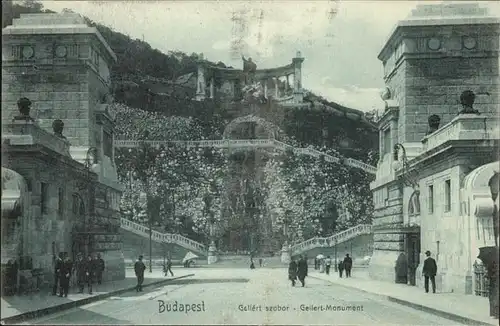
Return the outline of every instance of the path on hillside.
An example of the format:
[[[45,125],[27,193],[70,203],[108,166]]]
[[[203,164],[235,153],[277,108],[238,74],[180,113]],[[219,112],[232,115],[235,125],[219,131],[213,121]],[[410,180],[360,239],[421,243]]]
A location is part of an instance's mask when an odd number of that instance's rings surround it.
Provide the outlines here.
[[[312,156],[318,158],[323,156],[326,162],[341,163],[352,167],[361,169],[366,172],[373,175],[376,173],[376,167],[367,164],[358,160],[350,158],[341,158],[333,156],[311,148],[300,148],[292,146],[274,139],[257,139],[235,140],[231,140],[211,140],[189,141],[161,141],[139,140],[115,140],[113,145],[117,148],[134,148],[139,147],[144,144],[155,147],[170,145],[176,145],[188,147],[204,147],[227,148],[261,148],[270,147],[282,150],[292,150],[294,153],[299,154]]]

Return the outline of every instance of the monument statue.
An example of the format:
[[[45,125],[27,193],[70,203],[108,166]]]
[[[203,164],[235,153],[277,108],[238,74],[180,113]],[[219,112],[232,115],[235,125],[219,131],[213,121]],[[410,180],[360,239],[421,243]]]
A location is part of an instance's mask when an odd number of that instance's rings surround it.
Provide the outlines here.
[[[473,103],[474,105],[476,94],[475,96],[474,92],[470,90],[463,91],[460,97],[460,102],[463,108],[459,113],[460,114],[479,114],[479,111],[473,108]]]
[[[245,59],[244,55],[243,57],[242,55],[243,65],[243,72],[245,76],[245,81],[247,85],[253,83],[253,78],[257,69],[257,65],[252,61],[252,58]]]

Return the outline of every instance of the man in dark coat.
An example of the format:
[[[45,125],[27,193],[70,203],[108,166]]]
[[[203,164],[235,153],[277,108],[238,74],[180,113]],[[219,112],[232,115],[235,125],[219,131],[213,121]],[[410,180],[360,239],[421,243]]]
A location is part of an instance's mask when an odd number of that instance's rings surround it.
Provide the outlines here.
[[[299,279],[299,280],[302,284],[302,287],[306,286],[305,285],[305,277],[307,276],[308,272],[308,267],[306,258],[303,256],[302,256],[297,265],[297,275]]]
[[[169,271],[171,275],[171,276],[175,276],[174,275],[171,269],[172,267],[172,262],[170,258],[168,258],[166,264],[164,268],[164,275],[167,276],[168,274]]]
[[[98,252],[96,259],[94,259],[93,264],[93,268],[95,275],[95,277],[98,285],[102,283],[102,275],[105,268],[105,263],[100,254]]]
[[[59,277],[60,289],[59,296],[62,297],[67,297],[69,291],[70,279],[73,267],[73,263],[69,258],[69,257],[68,253],[64,253],[63,257],[64,257],[61,267],[59,271]]]
[[[346,254],[346,257],[344,259],[343,264],[344,262],[344,267],[346,274],[346,278],[351,277],[352,262],[352,258],[348,256],[350,255],[348,254]]]
[[[341,279],[343,274],[344,268],[344,264],[342,260],[338,263],[338,268],[339,276]]]
[[[292,260],[289,265],[288,271],[288,275],[289,279],[292,283],[292,286],[295,286],[296,281],[297,277],[297,272],[298,266],[296,261],[294,260]]]
[[[80,253],[75,264],[75,268],[77,280],[77,282],[79,289],[79,293],[83,293],[84,288],[86,283],[88,284],[89,294],[92,294],[91,270],[91,265],[92,263],[90,255],[85,261],[81,253]]]
[[[135,274],[137,278],[137,282],[136,291],[138,292],[142,291],[142,286],[144,279],[144,272],[146,268],[146,267],[142,260],[143,260],[143,256],[141,255],[140,255],[134,266],[134,268]]]
[[[61,280],[60,279],[60,274],[63,263],[63,254],[61,251],[55,261],[54,274],[54,283],[53,288],[52,295],[57,295],[57,292],[58,286],[62,286],[60,284]]]
[[[85,283],[87,284],[88,288],[89,294],[92,294],[92,290],[93,278],[95,274],[95,265],[91,255],[87,255],[87,260],[85,266]]]
[[[430,258],[431,253],[430,251],[426,251],[425,253],[427,257],[424,262],[422,273],[423,273],[425,280],[424,284],[425,286],[425,292],[428,293],[429,291],[429,279],[431,280],[433,293],[436,293],[436,290],[435,277],[437,273],[437,265],[435,260],[431,257]]]

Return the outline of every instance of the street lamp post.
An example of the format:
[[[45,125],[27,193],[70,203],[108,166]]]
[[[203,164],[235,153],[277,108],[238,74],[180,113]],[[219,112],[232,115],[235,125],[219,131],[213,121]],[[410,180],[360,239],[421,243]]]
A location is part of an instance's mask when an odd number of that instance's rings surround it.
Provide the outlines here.
[[[150,194],[150,186],[147,174],[147,172],[146,171],[143,179],[145,188],[146,196],[146,215],[148,219],[149,233],[149,272],[152,273],[152,217],[150,213],[149,205],[150,197],[149,192]],[[147,161],[149,152],[148,151],[148,147],[146,141],[144,140],[141,145],[142,145],[144,160]],[[146,140],[149,134],[146,130],[145,137],[144,137]]]
[[[334,251],[335,255],[335,270],[337,273],[338,269],[338,265],[337,260],[338,259],[337,252],[337,244],[338,242],[336,238],[335,240],[335,245],[334,249],[335,249]]]

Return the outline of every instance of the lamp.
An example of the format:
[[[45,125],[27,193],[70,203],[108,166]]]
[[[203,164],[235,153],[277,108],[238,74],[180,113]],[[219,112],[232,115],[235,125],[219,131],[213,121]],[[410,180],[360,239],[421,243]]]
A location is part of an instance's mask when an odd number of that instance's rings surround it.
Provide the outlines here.
[[[401,178],[403,179],[403,183],[408,186],[412,187],[413,189],[418,190],[418,183],[409,173],[409,167],[408,160],[405,147],[399,143],[395,143],[393,150],[393,157],[394,161],[393,166],[394,169],[399,169],[400,167],[399,163],[399,150],[403,151],[402,152],[402,171]]]

